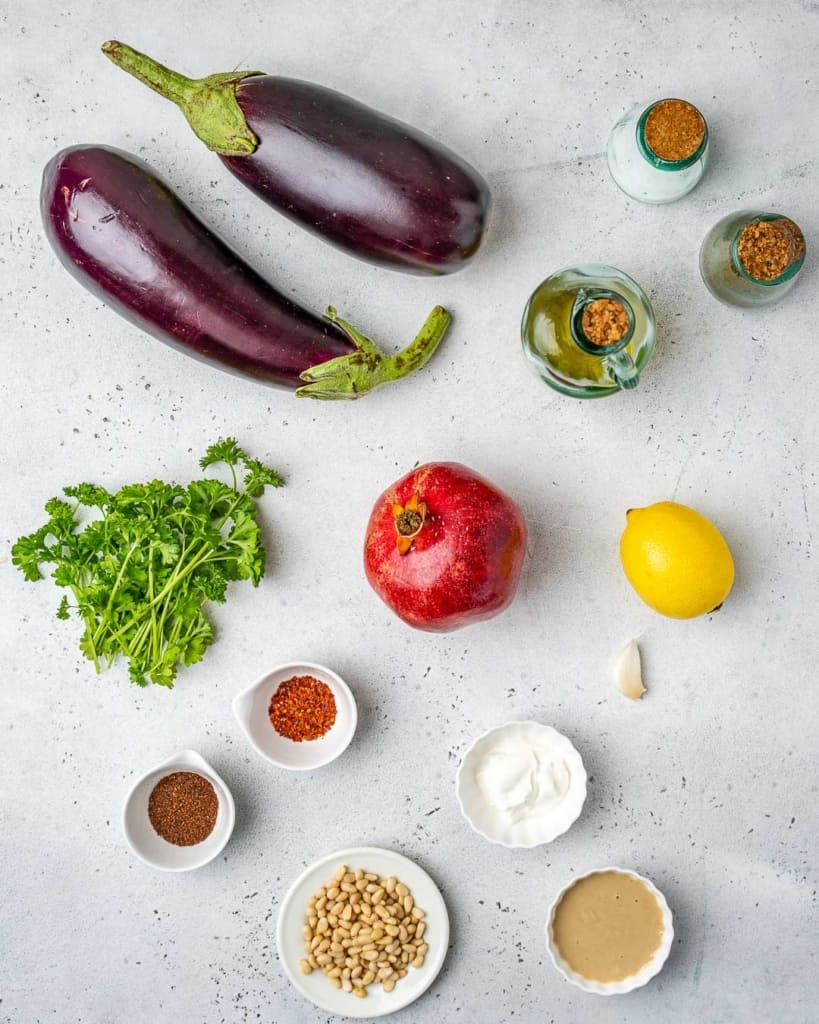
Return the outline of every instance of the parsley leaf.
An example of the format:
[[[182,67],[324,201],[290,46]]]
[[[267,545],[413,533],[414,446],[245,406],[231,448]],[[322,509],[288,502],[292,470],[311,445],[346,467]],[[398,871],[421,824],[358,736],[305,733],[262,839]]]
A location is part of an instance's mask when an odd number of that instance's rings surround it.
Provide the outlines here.
[[[31,535],[20,538],[12,548],[13,562],[30,582],[43,578],[42,566],[50,565],[55,583],[72,591],[73,603],[64,594],[56,614],[59,620],[79,616],[84,626],[79,648],[99,672],[122,655],[128,659],[130,680],[142,686],[152,683],[172,688],[179,666],[200,661],[216,637],[203,609],[208,602],[225,602],[230,581],[248,579],[257,587],[264,572],[265,560],[256,502],[267,486],[280,487],[284,483],[276,471],[249,457],[232,437],[211,444],[199,464],[203,469],[222,463],[230,470],[231,485],[206,476],[183,487],[156,480],[124,487],[114,494],[90,482],[63,489],[65,498],[52,498],[44,506],[49,520]],[[98,510],[101,515],[81,528],[78,513],[82,506]]]

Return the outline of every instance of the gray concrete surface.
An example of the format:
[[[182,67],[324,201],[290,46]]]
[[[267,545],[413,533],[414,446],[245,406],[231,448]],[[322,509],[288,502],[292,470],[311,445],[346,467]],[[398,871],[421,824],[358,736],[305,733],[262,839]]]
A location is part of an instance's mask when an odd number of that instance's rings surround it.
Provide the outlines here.
[[[426,997],[394,1018],[408,1024],[667,1024],[808,1024],[816,1019],[817,584],[816,210],[819,7],[814,3],[573,4],[301,3],[0,3],[0,307],[3,321],[0,594],[3,936],[0,945],[0,1019],[11,1024],[318,1023],[326,1018],[300,999],[278,968],[274,932],[280,897],[305,864],[332,849],[359,843],[391,846],[419,860],[441,884],[452,914],[452,946],[442,975]],[[113,143],[139,154],[169,178],[194,208],[281,287],[318,310],[330,302],[387,344],[404,344],[436,301],[451,307],[457,322],[429,371],[354,405],[305,403],[185,359],[136,331],[84,292],[58,265],[41,232],[37,203],[41,168],[58,147],[86,140]],[[263,206],[193,139],[178,112],[111,67],[97,47],[113,35],[195,74],[252,66],[337,87],[445,139],[486,172],[497,200],[491,234],[475,266],[453,279],[417,280],[367,266],[335,251]],[[77,628],[53,618],[59,595],[51,583],[28,585],[9,563],[11,542],[40,523],[42,503],[63,485],[89,479],[112,486],[156,476],[187,481],[207,443],[228,432],[284,471],[289,486],[262,501],[271,566],[259,591],[236,585],[226,606],[213,611],[220,642],[172,691],[133,689],[120,666],[98,678],[76,650]],[[518,497],[532,528],[520,597],[502,618],[446,637],[410,632],[379,603],[362,576],[359,543],[374,496],[418,460],[461,459]],[[659,320],[659,346],[641,389],[632,394],[587,404],[554,395],[531,374],[519,352],[518,321],[529,291],[552,270],[579,260],[607,260],[632,274],[651,294]],[[584,756],[591,778],[589,801],[576,827],[549,847],[518,853],[489,846],[460,820],[452,786],[461,751],[484,728],[529,715],[567,732]],[[610,862],[644,870],[663,889],[676,916],[677,940],[664,973],[643,991],[607,1001],[564,984],[546,959],[541,929],[550,897],[574,872]],[[737,586],[720,614],[688,622],[665,621],[640,604],[620,572],[617,547],[626,508],[671,497],[695,506],[719,522],[736,555]],[[296,656],[331,664],[355,687],[361,729],[345,757],[317,774],[295,776],[270,768],[248,747],[230,713],[231,697],[270,666]],[[145,868],[125,849],[119,817],[130,782],[154,763],[183,747],[198,748],[232,785],[239,813],[235,836],[220,860],[193,874],[171,877]],[[603,148],[609,127],[631,103],[667,95],[687,96],[705,111],[713,132],[713,161],[698,190],[671,208],[643,208],[621,195],[608,177]],[[719,306],[704,289],[696,270],[699,241],[722,214],[743,206],[782,211],[805,226],[810,254],[803,278],[780,306],[752,313]],[[649,694],[635,707],[613,691],[608,667],[613,653],[631,636],[641,636]]]

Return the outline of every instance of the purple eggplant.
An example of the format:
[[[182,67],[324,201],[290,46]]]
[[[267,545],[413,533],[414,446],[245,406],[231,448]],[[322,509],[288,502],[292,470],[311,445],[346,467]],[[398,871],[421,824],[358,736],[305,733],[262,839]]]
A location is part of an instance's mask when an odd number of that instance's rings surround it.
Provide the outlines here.
[[[354,399],[380,385],[404,376],[421,367],[432,356],[450,321],[449,313],[436,306],[412,344],[390,357],[329,307],[323,321],[278,292],[203,224],[147,164],[124,152],[105,146],[76,146],[61,151],[45,167],[41,192],[41,211],[47,237],[65,268],[94,294],[133,323],[181,351],[269,384],[296,389],[296,395],[327,399]]]
[[[354,255],[377,264],[414,273],[442,274],[457,271],[469,261],[480,245],[490,205],[489,187],[477,171],[450,150],[421,132],[335,91],[307,82],[247,70],[191,80],[117,41],[108,41],[101,49],[113,62],[180,107],[199,138],[220,156],[226,167],[248,187],[285,215]]]

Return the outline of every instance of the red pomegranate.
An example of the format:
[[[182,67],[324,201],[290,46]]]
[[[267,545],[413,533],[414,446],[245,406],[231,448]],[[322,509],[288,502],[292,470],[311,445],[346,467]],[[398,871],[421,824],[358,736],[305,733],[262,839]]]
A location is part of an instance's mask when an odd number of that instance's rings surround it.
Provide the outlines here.
[[[511,603],[518,585],[525,549],[527,530],[524,517],[514,501],[474,471],[458,463],[430,463],[414,469],[388,488],[378,499],[370,516],[365,539],[364,560],[367,579],[380,597],[401,619],[415,628],[444,633],[496,615]]]

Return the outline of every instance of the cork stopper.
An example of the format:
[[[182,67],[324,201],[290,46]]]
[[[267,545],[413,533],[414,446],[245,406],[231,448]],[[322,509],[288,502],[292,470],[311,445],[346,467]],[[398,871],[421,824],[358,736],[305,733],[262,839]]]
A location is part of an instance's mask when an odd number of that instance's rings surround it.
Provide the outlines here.
[[[612,298],[602,298],[591,301],[583,310],[581,325],[584,335],[589,342],[597,346],[605,346],[617,343],[623,339],[629,330],[630,322],[628,313],[623,304]]]
[[[758,219],[750,222],[740,233],[737,243],[737,256],[743,270],[752,278],[759,281],[768,282],[774,281],[783,275],[791,265],[805,256],[805,240],[800,228],[788,218],[781,217],[771,220]]]
[[[677,99],[666,99],[658,102],[651,109],[645,122],[644,131],[645,142],[650,151],[661,160],[669,162],[679,162],[688,159],[694,155],[702,144],[706,131],[705,121],[701,113],[689,102]]]

